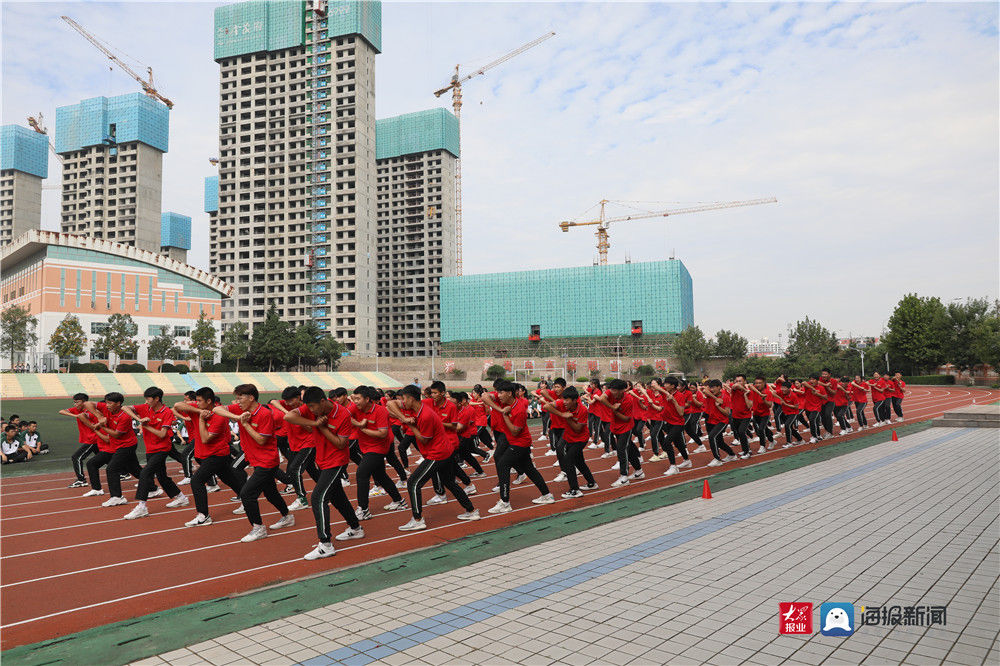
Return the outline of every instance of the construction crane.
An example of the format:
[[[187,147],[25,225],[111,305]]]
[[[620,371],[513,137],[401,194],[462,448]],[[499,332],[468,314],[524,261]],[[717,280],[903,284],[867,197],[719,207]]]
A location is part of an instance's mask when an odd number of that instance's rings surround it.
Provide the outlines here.
[[[52,142],[48,137],[47,130],[43,125],[43,117],[41,111],[34,116],[29,116],[27,119],[29,126],[35,131],[40,134],[46,135],[49,148],[52,153],[59,162],[61,164],[65,163],[63,157],[57,153]]]
[[[68,16],[60,17],[97,48],[108,58],[126,73],[138,82],[147,96],[162,101],[169,109],[173,109],[173,102],[158,92],[154,84],[152,68],[147,66],[148,80],[144,79],[119,58],[100,40]]]
[[[584,221],[565,221],[559,222],[559,226],[563,232],[568,232],[571,227],[593,225],[597,225],[596,235],[598,240],[597,247],[599,254],[599,263],[603,265],[608,263],[607,258],[610,245],[607,228],[609,223],[672,216],[682,214],[766,204],[771,203],[777,203],[777,199],[773,197],[739,201],[705,203],[692,207],[607,218],[605,214],[605,208],[607,203],[616,203],[605,199],[600,201],[600,218]]]
[[[453,110],[456,118],[459,122],[459,135],[461,130],[460,117],[462,102],[462,85],[473,78],[482,75],[487,71],[521,54],[555,35],[555,32],[550,32],[513,50],[487,64],[464,76],[459,77],[459,65],[455,65],[455,70],[448,85],[434,92],[435,97],[440,97],[448,91],[452,91]],[[461,161],[459,157],[456,161],[455,179],[456,183],[455,201],[456,207],[456,257],[457,275],[461,276],[463,272],[462,243],[462,212]]]

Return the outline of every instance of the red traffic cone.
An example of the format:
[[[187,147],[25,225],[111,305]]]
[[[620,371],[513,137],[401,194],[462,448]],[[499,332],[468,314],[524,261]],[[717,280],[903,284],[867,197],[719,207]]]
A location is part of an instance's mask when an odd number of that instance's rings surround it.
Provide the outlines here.
[[[892,430],[892,432],[891,441],[896,442],[898,442],[898,436],[896,430]]]
[[[708,480],[706,478],[703,482],[703,486],[702,497],[704,499],[711,499],[712,496]]]

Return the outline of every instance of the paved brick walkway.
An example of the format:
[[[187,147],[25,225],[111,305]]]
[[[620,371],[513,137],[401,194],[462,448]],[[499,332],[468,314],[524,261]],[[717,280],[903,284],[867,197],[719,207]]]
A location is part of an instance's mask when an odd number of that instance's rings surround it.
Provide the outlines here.
[[[464,664],[493,663],[556,664],[859,664],[1000,663],[997,634],[1000,629],[1000,482],[1000,440],[996,429],[935,428],[830,460],[716,493],[713,499],[684,502],[420,580],[221,637],[139,662],[143,664],[309,663]],[[863,606],[946,606],[946,624],[929,626],[861,626],[847,638],[821,636],[820,603],[855,603],[857,623]],[[778,602],[811,602],[814,606],[812,635],[778,635]]]

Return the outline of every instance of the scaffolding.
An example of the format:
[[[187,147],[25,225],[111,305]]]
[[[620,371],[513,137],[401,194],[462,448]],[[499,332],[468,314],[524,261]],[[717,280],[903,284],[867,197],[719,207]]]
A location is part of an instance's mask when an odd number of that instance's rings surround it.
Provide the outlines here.
[[[618,336],[544,338],[538,341],[530,341],[524,338],[513,339],[452,341],[441,343],[440,355],[451,357],[515,358],[547,357],[560,358],[600,358],[619,357],[623,359],[665,357],[670,354],[676,334],[647,334],[636,336],[624,335]]]

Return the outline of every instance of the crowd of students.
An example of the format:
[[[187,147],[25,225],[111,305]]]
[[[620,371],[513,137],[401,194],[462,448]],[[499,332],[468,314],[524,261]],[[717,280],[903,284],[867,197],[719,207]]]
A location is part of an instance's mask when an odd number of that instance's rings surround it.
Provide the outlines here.
[[[130,477],[138,479],[134,507],[123,518],[131,520],[149,516],[149,499],[166,493],[170,509],[191,504],[181,488],[189,485],[196,512],[185,526],[209,526],[212,522],[207,495],[225,485],[235,494],[236,514],[245,514],[251,529],[242,542],[256,541],[267,536],[258,501],[262,494],[281,516],[269,529],[295,525],[294,511],[311,508],[319,544],[303,556],[310,561],[335,554],[334,542],[364,538],[363,521],[372,518],[370,497],[386,496],[385,512],[410,511],[401,532],[427,529],[422,491],[429,482],[434,490],[426,505],[444,504],[449,493],[463,507],[460,520],[478,520],[481,514],[468,497],[477,493],[473,480],[486,477],[483,464],[495,463],[499,500],[488,512],[496,514],[511,512],[511,486],[530,481],[537,489],[536,505],[556,502],[548,483],[566,483],[563,499],[579,498],[598,487],[583,451],[604,448],[600,458],[615,458],[616,488],[645,477],[643,462],[669,461],[664,476],[692,467],[691,454],[711,450],[710,467],[753,456],[750,443],[759,441],[758,454],[772,448],[784,436],[784,448],[804,443],[800,429],[808,429],[809,442],[870,427],[866,414],[870,394],[874,426],[901,419],[905,383],[899,377],[837,378],[824,371],[803,381],[782,376],[771,382],[738,376],[730,383],[706,379],[700,383],[669,377],[634,384],[617,378],[603,384],[595,379],[581,390],[559,378],[530,391],[523,385],[500,379],[488,390],[478,385],[470,392],[450,391],[438,380],[423,390],[414,384],[392,392],[361,385],[349,393],[345,388],[289,387],[267,405],[261,404],[258,389],[250,383],[235,387],[233,403],[224,405],[211,388],[204,387],[167,406],[161,388],[147,388],[142,403],[128,406],[120,393],[110,393],[97,403],[81,392],[61,414],[77,419],[80,445],[72,457],[76,479],[69,487],[90,487],[83,497],[104,496],[99,469],[106,467],[108,507],[127,504],[121,482]],[[543,410],[541,435],[561,472],[547,483],[533,461],[528,406],[535,399]],[[331,534],[330,506],[347,522],[347,528],[335,537]],[[184,477],[176,483],[166,469],[168,458],[181,463]],[[146,449],[146,465],[138,463],[138,433]],[[724,441],[727,429],[740,449],[739,455]],[[353,466],[354,505],[347,495]],[[306,492],[305,475],[313,480],[312,492]],[[648,442],[652,457],[642,460]],[[282,495],[295,494],[290,505]]]
[[[35,456],[46,454],[50,451],[48,445],[44,443],[36,421],[24,421],[16,414],[7,419],[0,418],[0,428],[3,434],[0,444],[0,461],[4,464],[10,464],[30,461]]]

